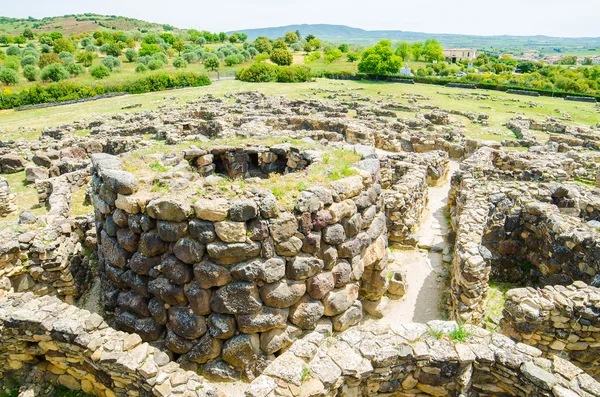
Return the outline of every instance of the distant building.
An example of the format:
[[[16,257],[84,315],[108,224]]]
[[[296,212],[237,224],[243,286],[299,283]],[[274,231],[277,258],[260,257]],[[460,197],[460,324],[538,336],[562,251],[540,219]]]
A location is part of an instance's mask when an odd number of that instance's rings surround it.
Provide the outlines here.
[[[477,50],[473,48],[460,48],[456,49],[443,49],[444,56],[447,62],[455,63],[464,60],[472,60],[476,59],[477,55]]]

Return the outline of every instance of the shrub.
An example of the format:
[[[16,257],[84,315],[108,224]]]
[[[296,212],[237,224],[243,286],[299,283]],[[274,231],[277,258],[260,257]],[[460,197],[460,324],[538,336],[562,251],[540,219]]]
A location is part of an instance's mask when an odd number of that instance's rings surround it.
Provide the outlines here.
[[[109,76],[110,74],[110,69],[106,66],[103,64],[92,66],[89,70],[91,76],[97,79],[102,79]]]
[[[278,70],[277,81],[283,83],[287,83],[304,82],[312,80],[310,68],[303,66],[291,66],[289,67],[279,67]]]
[[[120,47],[116,44],[109,44],[105,49],[103,52],[104,52],[109,56],[117,57],[121,55],[122,52]]]
[[[39,59],[39,54],[37,50],[35,48],[27,47],[22,53],[21,55],[22,57],[31,56],[35,58],[36,60]]]
[[[226,57],[224,61],[227,66],[232,66],[241,63],[239,60],[238,55],[231,55],[227,57]]]
[[[108,70],[112,72],[115,69],[121,67],[121,61],[117,58],[113,56],[106,56],[103,60],[102,58],[101,64],[105,66]]]
[[[4,67],[0,69],[0,82],[1,82],[6,85],[11,85],[16,84],[19,82],[19,78],[17,73],[15,70],[11,68]]]
[[[80,64],[76,63],[72,62],[74,63],[70,63],[65,66],[67,70],[70,74],[74,76],[78,76],[84,73],[85,73],[85,68]]]
[[[153,60],[154,59],[150,56],[141,56],[137,58],[136,63],[141,64],[143,64],[147,66],[149,62]]]
[[[73,54],[69,52],[61,52],[58,56],[65,64],[70,63],[74,63],[75,61]]]
[[[322,56],[320,52],[314,52],[305,57],[305,63],[311,63],[321,58],[321,56]]]
[[[157,53],[153,55],[153,59],[159,60],[164,64],[168,64],[168,59],[166,55],[167,54],[160,52],[162,53]]]
[[[94,53],[99,51],[98,47],[92,44],[89,45],[85,47],[85,51],[91,52]]]
[[[215,55],[209,57],[204,61],[204,65],[205,69],[212,71],[216,71],[219,69],[220,65],[220,61]]]
[[[69,52],[73,53],[75,50],[75,48],[71,40],[64,38],[59,38],[53,41],[54,51],[54,52],[58,54],[62,52]]]
[[[136,65],[135,72],[139,73],[144,72],[148,70],[148,68],[145,64],[141,63],[140,63]]]
[[[294,66],[284,67],[257,62],[247,68],[242,70],[238,74],[238,79],[242,81],[251,82],[285,82],[289,83],[296,82],[305,82],[311,80],[311,69],[305,66]]]
[[[156,70],[160,69],[164,66],[163,62],[157,59],[152,59],[148,64],[148,69],[152,70]]]
[[[47,81],[52,81],[56,82],[67,79],[71,76],[63,65],[59,63],[54,63],[44,67],[41,72],[41,76],[42,80]]]
[[[280,66],[284,66],[291,65],[293,62],[293,55],[288,51],[284,49],[279,48],[273,50],[270,56],[270,60],[274,63]]]
[[[157,44],[149,44],[143,43],[139,51],[139,55],[142,56],[148,55],[152,55],[163,52],[163,48]]]
[[[38,64],[39,68],[42,69],[51,64],[59,63],[62,64],[63,62],[56,53],[48,53],[46,54],[42,54],[40,57]]]
[[[182,55],[184,60],[188,63],[192,63],[197,62],[199,58],[197,54],[194,52],[187,52]]]
[[[347,57],[348,62],[356,62],[359,58],[360,60],[360,54],[357,52],[348,52]]]
[[[91,52],[87,51],[80,51],[76,56],[77,61],[83,65],[83,66],[87,67],[91,66],[94,58],[95,58],[95,54]]]
[[[25,65],[23,68],[23,75],[29,82],[37,80],[38,74],[39,76],[39,71],[35,66],[31,65]]]
[[[207,41],[206,40],[204,37],[199,37],[195,40],[195,44],[201,45],[205,45]]]
[[[21,58],[20,63],[21,67],[24,67],[29,65],[32,66],[36,65],[37,61],[38,60],[34,57],[30,55]]]
[[[14,69],[12,70],[18,71],[19,69],[19,58],[15,56],[6,56],[5,60],[4,61],[4,67],[7,68]]]
[[[51,53],[52,49],[52,47],[50,45],[46,44],[41,44],[40,47],[40,52],[43,54]]]
[[[187,67],[188,63],[183,57],[179,56],[177,57],[175,57],[172,64],[177,69],[182,69]]]
[[[82,39],[80,43],[81,48],[85,48],[90,45],[93,45],[93,42],[91,38],[87,37],[86,37]]]
[[[21,49],[17,46],[9,46],[6,50],[6,55],[13,56],[20,56],[21,54]]]
[[[136,50],[131,48],[128,48],[125,52],[125,56],[128,61],[128,62],[132,62],[136,59],[138,55]]]

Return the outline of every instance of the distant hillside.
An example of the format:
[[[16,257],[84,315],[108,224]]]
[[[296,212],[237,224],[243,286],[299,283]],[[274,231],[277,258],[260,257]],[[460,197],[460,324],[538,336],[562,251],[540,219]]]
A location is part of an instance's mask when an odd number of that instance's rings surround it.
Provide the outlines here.
[[[537,49],[548,49],[565,47],[586,49],[600,47],[600,38],[562,38],[542,36],[482,36],[451,34],[436,34],[391,30],[370,31],[341,25],[319,24],[301,24],[266,28],[238,30],[247,34],[251,41],[260,35],[274,38],[283,36],[286,32],[299,30],[302,35],[312,34],[324,40],[361,44],[371,44],[381,39],[402,40],[410,42],[421,41],[431,38],[437,38],[444,47],[461,47],[494,48],[503,47]]]
[[[75,33],[89,32],[106,29],[110,30],[127,31],[136,30],[141,31],[162,30],[175,28],[168,25],[164,25],[121,16],[92,14],[87,12],[86,14],[68,15],[53,17],[48,17],[40,19],[30,18],[23,19],[4,17],[0,17],[0,34],[18,35],[28,28],[37,33],[41,33],[49,31],[59,31],[67,35]]]

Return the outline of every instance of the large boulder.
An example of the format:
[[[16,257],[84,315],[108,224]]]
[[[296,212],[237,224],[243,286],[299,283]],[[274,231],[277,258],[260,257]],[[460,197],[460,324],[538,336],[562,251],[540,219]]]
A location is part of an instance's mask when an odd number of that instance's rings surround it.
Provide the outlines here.
[[[0,157],[0,165],[2,173],[9,174],[16,173],[25,170],[25,160],[21,156],[14,154],[10,153]]]
[[[233,282],[219,289],[215,294],[211,300],[211,308],[214,312],[226,314],[245,314],[257,312],[262,306],[262,302],[259,295],[258,288],[253,283],[239,282]]]
[[[306,282],[283,279],[270,284],[267,284],[260,288],[260,294],[263,301],[266,305],[277,308],[288,308],[297,302],[306,292]]]
[[[182,222],[187,219],[191,212],[191,209],[188,204],[180,202],[176,200],[168,198],[158,198],[149,202],[146,209],[147,213],[154,219],[174,222]]]

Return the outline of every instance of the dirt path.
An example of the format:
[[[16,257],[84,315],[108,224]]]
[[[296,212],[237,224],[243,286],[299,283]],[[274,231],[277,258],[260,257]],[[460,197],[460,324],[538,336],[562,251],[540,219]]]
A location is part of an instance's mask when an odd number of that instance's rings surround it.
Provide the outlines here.
[[[377,321],[387,324],[410,322],[425,322],[436,319],[441,319],[442,315],[440,310],[444,269],[449,261],[448,250],[446,239],[449,228],[444,212],[447,201],[451,176],[458,167],[458,162],[451,162],[447,177],[436,186],[428,188],[429,202],[424,214],[419,233],[419,249],[400,250],[396,249],[391,250],[394,260],[391,270],[402,270],[406,276],[407,292],[405,296],[399,299],[391,298],[384,312],[384,317]]]

